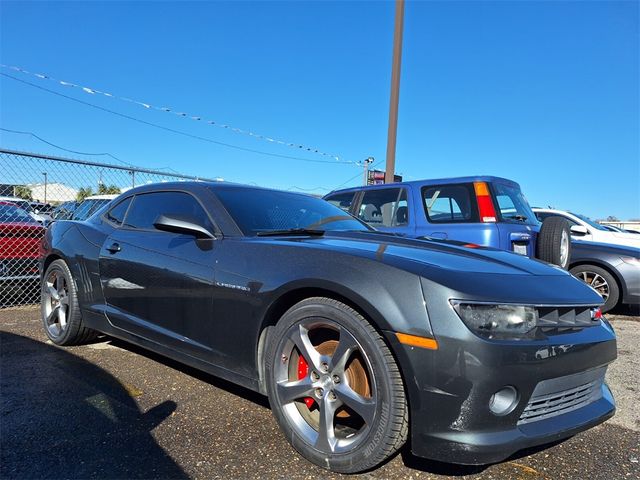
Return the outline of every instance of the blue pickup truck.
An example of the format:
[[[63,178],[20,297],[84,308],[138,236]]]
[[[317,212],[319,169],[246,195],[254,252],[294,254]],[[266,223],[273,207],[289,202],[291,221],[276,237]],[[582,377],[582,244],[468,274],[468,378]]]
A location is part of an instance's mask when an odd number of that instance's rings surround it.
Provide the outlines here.
[[[432,238],[462,241],[472,247],[476,245],[492,247],[507,250],[558,265],[566,269],[569,264],[571,247],[569,224],[560,217],[550,217],[542,223],[538,221],[522,192],[518,183],[504,178],[489,176],[465,177],[424,180],[358,187],[334,191],[326,195],[324,199],[357,217],[379,230],[399,233],[414,237],[428,236]]]

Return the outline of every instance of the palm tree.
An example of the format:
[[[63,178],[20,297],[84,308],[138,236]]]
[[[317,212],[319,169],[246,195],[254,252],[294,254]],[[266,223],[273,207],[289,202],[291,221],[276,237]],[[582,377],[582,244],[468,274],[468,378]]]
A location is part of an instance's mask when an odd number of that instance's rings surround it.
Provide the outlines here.
[[[82,187],[78,190],[77,197],[77,202],[81,202],[88,197],[94,194],[91,187]]]

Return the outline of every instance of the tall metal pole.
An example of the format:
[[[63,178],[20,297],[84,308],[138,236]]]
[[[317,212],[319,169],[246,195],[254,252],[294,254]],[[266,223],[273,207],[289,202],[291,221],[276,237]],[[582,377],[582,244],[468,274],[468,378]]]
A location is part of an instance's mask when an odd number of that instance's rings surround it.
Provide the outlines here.
[[[402,49],[403,29],[404,7],[404,0],[396,0],[394,40],[393,51],[392,71],[390,101],[389,115],[388,136],[386,158],[386,164],[385,183],[393,183],[394,179],[398,112],[400,79]]]
[[[43,172],[42,174],[44,177],[44,201],[43,203],[47,204],[47,184],[48,182],[47,175],[48,177],[47,172]]]

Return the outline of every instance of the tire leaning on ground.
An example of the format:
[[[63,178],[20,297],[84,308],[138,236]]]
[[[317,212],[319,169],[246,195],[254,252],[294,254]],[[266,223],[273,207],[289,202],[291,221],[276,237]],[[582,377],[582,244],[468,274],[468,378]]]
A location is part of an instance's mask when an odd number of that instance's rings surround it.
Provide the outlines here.
[[[408,433],[408,409],[403,382],[397,365],[387,345],[379,334],[359,313],[339,301],[322,297],[316,297],[301,301],[286,312],[276,326],[267,348],[265,370],[267,390],[272,410],[287,439],[300,454],[317,465],[336,472],[353,473],[373,468],[393,454],[405,443]]]
[[[537,246],[536,257],[541,260],[557,265],[566,270],[570,264],[571,254],[571,236],[569,223],[563,218],[559,216],[551,216],[544,220],[537,238]]]
[[[617,281],[610,272],[600,267],[593,265],[578,265],[570,270],[570,273],[595,289],[603,298],[605,302],[601,309],[602,313],[606,313],[612,309],[618,304],[619,298],[619,287]]]
[[[77,289],[68,266],[64,260],[58,259],[51,263],[44,274],[41,289],[41,315],[46,334],[53,343],[61,346],[82,344],[97,338],[97,332],[83,326],[78,300]]]

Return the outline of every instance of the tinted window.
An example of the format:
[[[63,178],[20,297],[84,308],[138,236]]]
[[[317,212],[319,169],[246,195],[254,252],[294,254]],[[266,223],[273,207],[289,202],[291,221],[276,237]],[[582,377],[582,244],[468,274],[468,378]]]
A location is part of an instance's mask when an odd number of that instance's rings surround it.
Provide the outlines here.
[[[590,218],[580,214],[573,213],[569,212],[573,215],[579,218],[588,224],[592,227],[598,230],[605,231],[606,231],[606,228],[590,219]]]
[[[386,226],[388,227],[406,225],[408,222],[408,214],[406,190],[399,188],[391,188],[389,189],[375,189],[365,191],[363,197],[359,210],[358,215],[360,219],[373,226]]]
[[[367,227],[337,207],[321,199],[305,195],[278,191],[247,188],[213,188],[215,193],[243,233],[252,236],[262,231],[285,230],[303,228],[323,230],[368,230]]]
[[[465,185],[446,185],[431,187],[426,187],[422,190],[425,209],[428,220],[433,223],[478,222],[477,210],[475,204],[475,198],[472,185],[463,184]]]
[[[86,199],[80,204],[74,212],[72,216],[72,220],[83,221],[87,219],[94,213],[99,209],[109,203],[112,200],[106,199]]]
[[[526,199],[522,193],[519,187],[500,183],[492,183],[492,189],[496,200],[498,204],[501,220],[505,222],[524,222],[537,224],[537,218],[531,209]]]
[[[189,194],[182,192],[156,192],[144,194],[136,195],[130,207],[125,220],[125,225],[130,227],[144,229],[154,229],[153,224],[159,215],[167,215],[184,216],[192,218],[200,225],[204,227],[211,232],[215,230],[208,216],[202,207],[194,197]]]
[[[107,212],[106,217],[108,220],[121,226],[128,208],[133,197],[129,197],[121,201]]]
[[[348,192],[346,193],[341,193],[329,196],[325,198],[325,200],[347,212],[349,211],[352,204],[355,192]]]

